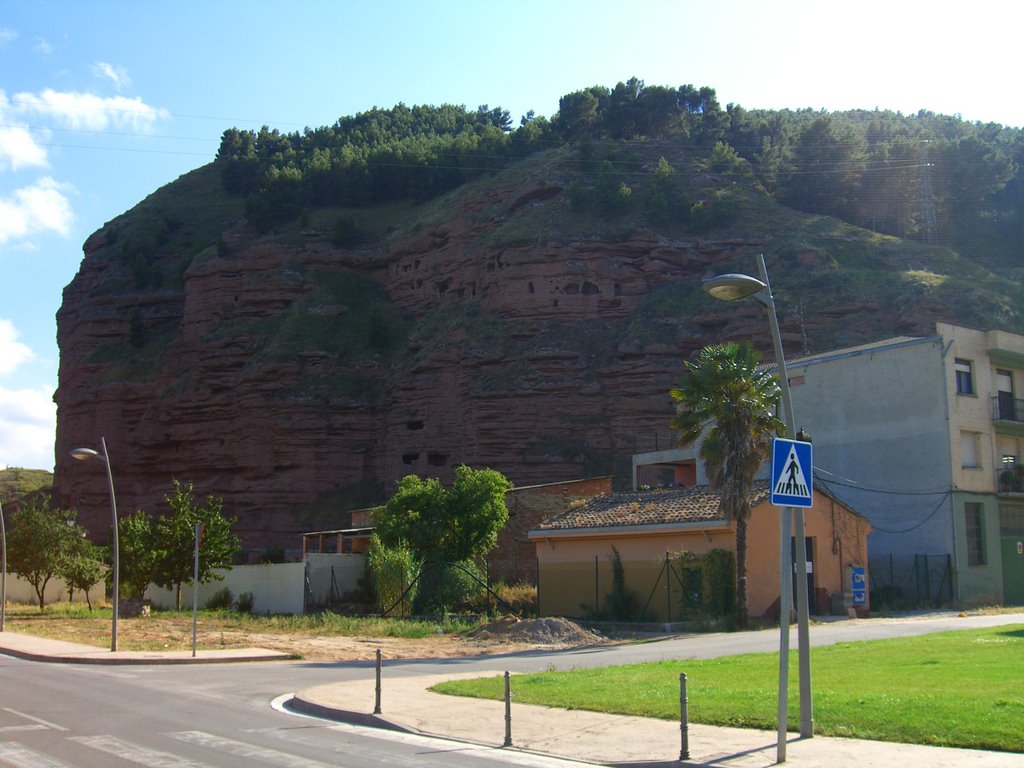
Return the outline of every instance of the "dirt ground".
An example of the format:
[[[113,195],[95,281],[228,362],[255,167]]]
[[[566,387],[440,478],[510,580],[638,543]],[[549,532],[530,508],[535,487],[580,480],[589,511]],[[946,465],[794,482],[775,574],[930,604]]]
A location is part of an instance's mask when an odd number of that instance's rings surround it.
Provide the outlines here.
[[[248,633],[230,638],[232,646],[244,639],[246,645],[283,651],[297,655],[308,661],[374,660],[378,648],[385,659],[442,658],[499,654],[525,650],[560,649],[587,646],[608,642],[605,638],[566,619],[556,618],[518,620],[506,617],[464,635],[443,635],[420,639],[256,634]]]
[[[462,635],[441,635],[417,639],[320,635],[301,633],[262,633],[240,630],[201,620],[197,628],[197,646],[202,649],[257,647],[281,651],[309,661],[373,661],[379,648],[384,659],[442,658],[499,654],[526,650],[559,649],[587,646],[609,642],[606,638],[564,618],[520,619],[505,617]],[[119,619],[119,648],[125,650],[185,650],[192,646],[192,625],[179,617],[168,619],[157,616]],[[8,629],[47,637],[100,646],[109,641],[109,622],[71,620],[27,614],[9,618]]]

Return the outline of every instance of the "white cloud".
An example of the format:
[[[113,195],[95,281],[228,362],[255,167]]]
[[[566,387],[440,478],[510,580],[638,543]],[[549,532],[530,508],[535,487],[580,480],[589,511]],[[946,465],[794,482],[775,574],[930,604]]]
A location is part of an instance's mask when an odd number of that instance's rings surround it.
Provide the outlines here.
[[[0,245],[17,238],[40,232],[54,232],[65,237],[69,236],[74,216],[66,193],[71,190],[70,185],[58,183],[49,177],[43,177],[30,186],[15,190],[9,198],[0,198]]]
[[[33,358],[34,354],[30,348],[17,340],[18,332],[11,320],[0,320],[0,375],[9,374],[23,363]]]
[[[36,37],[34,41],[33,48],[35,52],[47,55],[51,54],[53,51],[53,47],[46,38]]]
[[[56,419],[56,407],[52,399],[53,388],[48,385],[31,389],[10,389],[0,386],[0,467],[11,466],[52,470]],[[18,333],[11,320],[0,320],[0,375],[10,374],[20,365],[37,357],[30,348],[18,341]]]
[[[17,31],[4,27],[0,27],[0,45],[8,43],[19,37]]]
[[[9,166],[14,172],[25,167],[44,167],[48,166],[46,149],[38,143],[26,126],[14,124],[0,125],[0,171],[6,170]]]
[[[11,106],[14,111],[52,119],[69,128],[102,131],[111,128],[132,130],[139,133],[147,133],[159,119],[168,118],[170,112],[145,104],[139,97],[129,98],[119,96],[105,98],[90,93],[62,92],[47,89],[38,94],[28,93],[17,93],[11,100]]]
[[[49,387],[41,387],[34,389],[7,389],[0,386],[0,466],[13,466],[52,471],[54,463],[54,450],[56,422],[56,406],[52,399],[53,390]]]
[[[106,62],[97,62],[92,65],[92,70],[95,76],[111,80],[119,92],[122,88],[131,85],[131,79],[124,67],[112,65]]]

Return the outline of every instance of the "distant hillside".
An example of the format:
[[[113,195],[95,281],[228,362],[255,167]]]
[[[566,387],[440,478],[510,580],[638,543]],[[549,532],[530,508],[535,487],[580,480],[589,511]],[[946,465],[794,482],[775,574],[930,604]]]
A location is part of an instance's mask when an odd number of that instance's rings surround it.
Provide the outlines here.
[[[16,506],[19,500],[32,493],[39,491],[48,491],[52,489],[53,479],[53,473],[43,470],[15,468],[0,469],[0,501],[6,509]]]
[[[767,258],[788,354],[811,353],[899,334],[932,334],[936,320],[1024,332],[1019,189],[1020,132],[932,115],[763,113],[716,105],[713,89],[638,87],[631,83],[566,95],[558,116],[527,119],[515,130],[502,110],[402,106],[375,111],[300,134],[227,131],[217,159],[169,184],[88,238],[80,271],[65,291],[57,327],[61,351],[55,486],[58,499],[103,531],[109,502],[104,473],[70,466],[66,448],[106,435],[121,506],[160,512],[173,479],[194,482],[198,494],[222,495],[248,547],[298,546],[297,532],[346,524],[346,510],[380,502],[406,473],[448,477],[459,463],[497,468],[519,485],[627,472],[631,452],[668,439],[669,387],[678,381],[682,361],[707,342],[750,338],[771,358],[766,318],[756,302],[725,305],[703,294],[700,278],[725,271],[753,272],[759,251]]]

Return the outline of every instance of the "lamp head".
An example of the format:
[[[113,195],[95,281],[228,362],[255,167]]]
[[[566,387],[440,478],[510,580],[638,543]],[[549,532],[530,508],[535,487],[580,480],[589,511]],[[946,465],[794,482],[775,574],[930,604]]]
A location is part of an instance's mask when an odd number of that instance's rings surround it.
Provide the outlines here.
[[[104,457],[95,450],[88,448],[75,448],[70,451],[70,454],[74,459],[82,461],[88,460],[94,458],[104,459]]]
[[[734,273],[731,273],[703,279],[703,290],[714,298],[726,301],[732,301],[754,296],[768,287],[763,281],[749,275]]]

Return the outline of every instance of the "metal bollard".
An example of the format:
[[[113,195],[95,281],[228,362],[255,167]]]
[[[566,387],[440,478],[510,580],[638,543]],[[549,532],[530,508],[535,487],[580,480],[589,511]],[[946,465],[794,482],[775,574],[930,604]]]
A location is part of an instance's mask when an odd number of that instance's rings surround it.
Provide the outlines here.
[[[681,740],[680,761],[688,760],[690,757],[688,741],[688,708],[687,679],[685,673],[680,673],[680,722]]]
[[[381,651],[378,647],[376,651],[376,678],[374,714],[381,714]]]
[[[507,747],[512,746],[511,725],[511,698],[510,673],[505,670],[504,677],[505,705],[505,738],[503,746]]]

